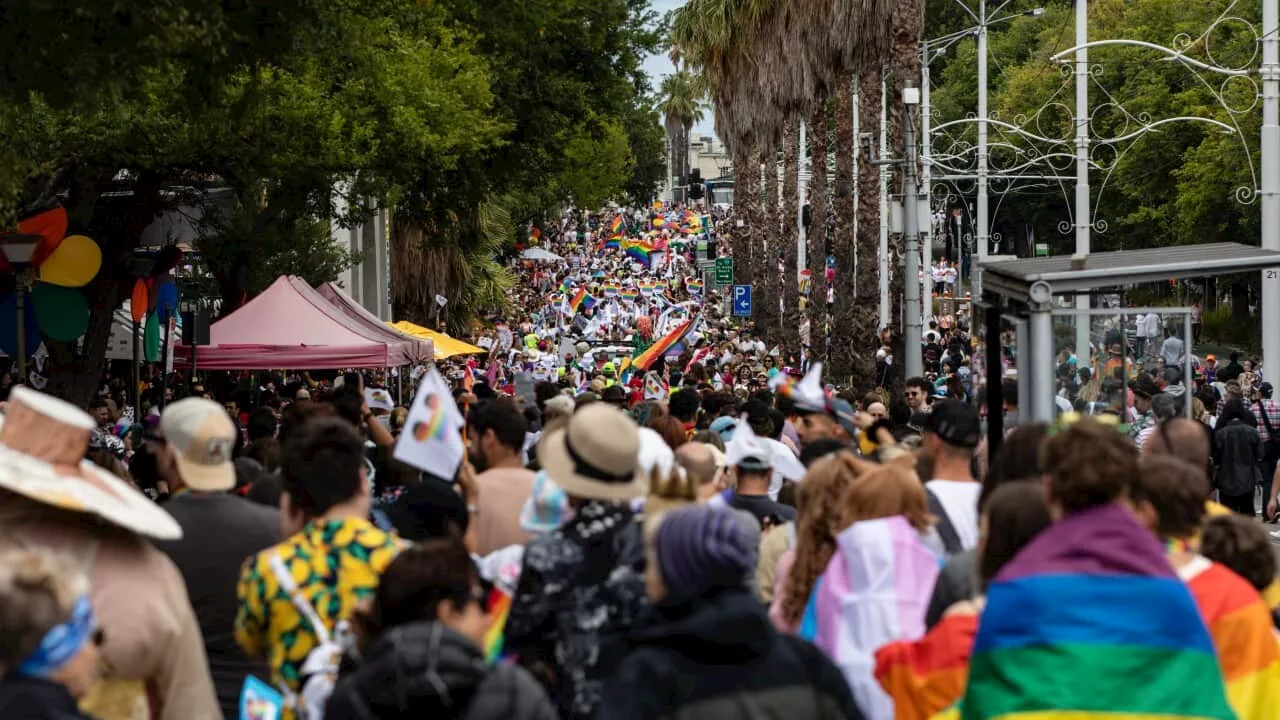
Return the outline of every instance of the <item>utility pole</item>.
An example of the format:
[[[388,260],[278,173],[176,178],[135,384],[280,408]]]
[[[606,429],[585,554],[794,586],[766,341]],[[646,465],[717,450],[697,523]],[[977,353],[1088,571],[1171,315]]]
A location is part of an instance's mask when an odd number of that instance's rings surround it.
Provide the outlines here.
[[[889,199],[888,194],[890,169],[882,164],[879,169],[879,187],[880,195],[879,218],[879,288],[880,304],[879,308],[880,328],[888,326],[891,320],[889,249]],[[879,138],[879,157],[884,158],[888,157],[887,116],[887,84],[882,78]]]
[[[906,283],[904,300],[905,322],[905,370],[907,378],[923,375],[922,352],[922,316],[920,302],[921,284],[919,280],[920,258],[918,219],[918,193],[916,173],[917,151],[915,144],[914,109],[920,104],[920,89],[906,86],[902,92],[905,116],[903,125],[904,131],[905,159],[903,197]]]
[[[1280,251],[1280,36],[1280,0],[1262,0],[1262,61],[1261,70],[1263,117],[1261,132],[1261,247],[1266,250]],[[1280,274],[1275,270],[1263,270],[1262,274],[1260,311],[1262,336],[1263,366],[1272,377],[1276,376],[1275,368],[1280,366]]]
[[[1089,178],[1089,130],[1090,118],[1088,89],[1089,77],[1088,52],[1085,46],[1088,42],[1087,0],[1075,0],[1075,40],[1077,48],[1075,55],[1075,102],[1076,106],[1075,127],[1076,174],[1075,197],[1075,255],[1084,257],[1090,254],[1092,218]],[[1075,351],[1080,367],[1087,367],[1090,362],[1090,316],[1086,313],[1078,313],[1076,317],[1075,334]],[[1076,310],[1090,310],[1090,300],[1088,295],[1077,295],[1076,300]]]
[[[922,228],[923,240],[922,265],[924,273],[922,295],[922,307],[926,317],[933,317],[933,282],[932,278],[933,256],[932,252],[934,243],[932,215],[933,207],[932,203],[931,122],[929,51],[928,43],[922,43],[921,48],[921,153],[923,159],[921,170],[923,193],[930,220],[926,227]]]
[[[990,250],[989,189],[989,150],[988,127],[989,114],[988,97],[988,37],[986,0],[980,0],[976,33],[978,72],[977,157],[977,189],[976,218],[974,231],[977,252],[976,263],[971,260],[971,291],[975,301],[979,295],[981,287],[981,263],[985,261]],[[959,254],[962,273],[964,253],[963,238],[957,238],[962,245]],[[975,316],[971,313],[971,322]]]

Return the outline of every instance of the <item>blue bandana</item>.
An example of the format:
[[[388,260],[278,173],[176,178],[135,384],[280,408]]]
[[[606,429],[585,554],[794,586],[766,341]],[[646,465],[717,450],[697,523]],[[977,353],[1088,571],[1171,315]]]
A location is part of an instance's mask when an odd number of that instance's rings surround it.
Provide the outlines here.
[[[21,675],[38,678],[47,678],[72,659],[85,645],[90,639],[96,626],[96,620],[88,595],[83,595],[76,601],[69,620],[52,628],[46,633],[37,649],[17,667],[17,672]]]

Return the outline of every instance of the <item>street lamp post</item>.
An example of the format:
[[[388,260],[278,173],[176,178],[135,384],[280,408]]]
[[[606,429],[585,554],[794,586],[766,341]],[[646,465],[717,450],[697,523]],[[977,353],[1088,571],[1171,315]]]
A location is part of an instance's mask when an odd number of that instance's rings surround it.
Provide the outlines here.
[[[1085,258],[1090,252],[1092,218],[1089,181],[1089,126],[1090,120],[1088,88],[1089,77],[1088,58],[1087,0],[1075,0],[1075,38],[1077,49],[1075,56],[1075,93],[1076,115],[1074,119],[1075,127],[1076,172],[1075,197],[1075,255]],[[1090,322],[1088,313],[1077,313],[1075,332],[1075,352],[1081,367],[1088,366],[1091,359],[1090,350]],[[1077,295],[1075,301],[1077,310],[1087,310],[1091,307],[1088,295]]]
[[[906,282],[904,295],[905,329],[905,371],[907,377],[917,377],[923,375],[922,355],[922,314],[920,305],[921,285],[919,278],[920,263],[918,217],[918,195],[916,173],[917,154],[913,110],[920,102],[919,88],[905,87],[902,93],[905,115],[903,124],[904,132],[905,158],[903,194],[903,220]]]
[[[15,288],[16,316],[15,320],[17,357],[16,362],[21,383],[27,382],[27,353],[25,331],[25,307],[26,295],[30,286],[34,281],[29,265],[42,239],[39,235],[14,233],[0,235],[0,252],[13,270],[15,277]]]
[[[1262,0],[1262,59],[1261,72],[1263,121],[1261,131],[1261,246],[1268,250],[1280,250],[1280,0]],[[1260,311],[1262,336],[1263,365],[1272,376],[1276,376],[1274,369],[1280,365],[1280,274],[1275,270],[1264,270],[1262,274]]]

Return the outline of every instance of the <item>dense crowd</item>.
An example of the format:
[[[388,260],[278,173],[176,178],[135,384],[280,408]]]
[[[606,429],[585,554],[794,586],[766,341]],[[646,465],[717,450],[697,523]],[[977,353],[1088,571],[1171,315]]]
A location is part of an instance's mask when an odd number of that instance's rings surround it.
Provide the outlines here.
[[[1197,360],[1193,384],[1144,353],[1119,373],[1064,353],[1058,373],[1061,412],[1051,425],[1019,416],[1015,344],[1005,343],[1004,407],[987,408],[980,349],[963,312],[932,319],[925,333],[926,376],[895,379],[893,333],[884,334],[876,375],[861,388],[830,386],[808,348],[778,349],[720,310],[697,267],[723,252],[730,218],[614,211],[578,226],[573,218],[531,243],[560,259],[514,262],[521,279],[513,312],[470,338],[487,352],[401,372],[259,373],[247,387],[208,377],[128,407],[110,379],[89,414],[24,387],[9,392],[0,441],[0,718],[127,719],[286,718],[348,720],[416,718],[876,718],[1275,718],[1280,711],[1280,596],[1275,555],[1257,515],[1275,512],[1272,388],[1239,365]],[[435,433],[464,442],[465,456],[447,477],[406,463],[396,445]],[[425,429],[409,421],[419,381],[438,370],[451,385],[436,412],[458,409],[459,425]],[[1008,434],[991,442],[984,421],[998,411]]]

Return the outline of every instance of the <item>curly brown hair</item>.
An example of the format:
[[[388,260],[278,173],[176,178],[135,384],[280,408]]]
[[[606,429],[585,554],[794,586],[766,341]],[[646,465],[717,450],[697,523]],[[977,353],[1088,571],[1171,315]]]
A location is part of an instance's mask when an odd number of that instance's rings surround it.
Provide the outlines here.
[[[1246,580],[1260,592],[1270,586],[1277,578],[1277,563],[1265,530],[1262,525],[1253,518],[1233,514],[1211,518],[1205,522],[1201,539],[1200,551],[1206,558],[1222,564]]]
[[[799,623],[813,586],[824,571],[836,547],[835,537],[844,527],[844,499],[856,480],[867,471],[865,465],[850,452],[842,451],[823,458],[814,463],[797,487],[798,514],[795,520],[796,542],[793,561],[780,607],[782,616],[788,624]]]
[[[1049,477],[1050,498],[1067,514],[1108,504],[1127,495],[1131,481],[1138,475],[1138,455],[1136,447],[1125,433],[1091,418],[1086,417],[1049,436],[1044,445],[1042,466]]]

